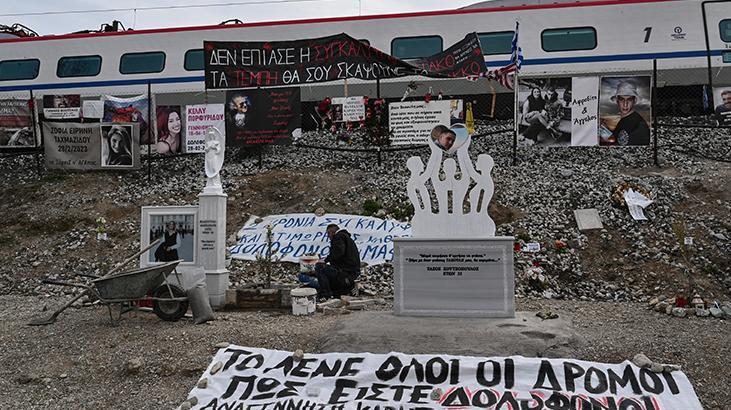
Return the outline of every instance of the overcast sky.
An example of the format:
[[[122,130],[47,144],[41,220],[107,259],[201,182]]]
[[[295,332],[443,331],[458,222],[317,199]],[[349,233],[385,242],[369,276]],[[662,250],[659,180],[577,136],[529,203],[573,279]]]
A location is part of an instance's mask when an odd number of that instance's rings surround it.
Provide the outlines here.
[[[98,29],[102,24],[117,20],[121,21],[126,28],[144,29],[153,28],[216,24],[229,19],[237,18],[245,22],[362,15],[453,9],[478,2],[481,0],[295,0],[160,0],[156,1],[144,0],[106,1],[90,0],[2,0],[3,6],[0,10],[0,24],[8,25],[20,23],[41,34],[63,34],[86,29]],[[152,10],[143,10],[150,7],[184,6],[187,5],[206,5],[205,7]],[[97,12],[52,14],[59,12],[117,9],[134,9],[138,10],[101,11]],[[18,15],[28,13],[49,13],[42,15]],[[223,3],[228,3],[224,6],[214,6]]]

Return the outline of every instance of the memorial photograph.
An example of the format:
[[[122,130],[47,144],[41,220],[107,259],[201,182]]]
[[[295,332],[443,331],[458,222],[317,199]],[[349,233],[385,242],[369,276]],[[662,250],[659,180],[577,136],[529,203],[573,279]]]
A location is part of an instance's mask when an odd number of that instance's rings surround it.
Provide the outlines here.
[[[103,168],[122,168],[134,166],[133,143],[133,125],[111,124],[103,124],[101,127],[101,163]]]
[[[650,144],[651,104],[651,76],[632,76],[630,77],[602,77],[600,82],[599,117],[599,146],[645,146]]]
[[[520,78],[517,93],[516,123],[518,135],[526,141],[530,141],[530,145],[547,146],[571,146],[572,122],[571,102],[572,98],[572,78]]]
[[[141,241],[143,247],[161,240],[160,244],[154,246],[143,256],[144,262],[143,266],[163,262],[181,260],[185,263],[192,264],[196,262],[196,242],[197,206],[171,206],[142,207],[142,218]]]

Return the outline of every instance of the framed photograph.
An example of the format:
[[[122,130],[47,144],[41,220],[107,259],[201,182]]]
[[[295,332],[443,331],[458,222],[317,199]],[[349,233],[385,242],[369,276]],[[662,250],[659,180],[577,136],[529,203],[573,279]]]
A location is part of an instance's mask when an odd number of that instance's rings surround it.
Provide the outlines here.
[[[133,129],[132,125],[113,124],[101,124],[101,168],[131,168],[134,166],[133,145]]]
[[[141,235],[140,239],[141,249],[162,238],[162,242],[140,256],[140,266],[145,267],[159,263],[182,259],[181,265],[197,265],[197,242],[198,206],[144,206],[141,212]]]

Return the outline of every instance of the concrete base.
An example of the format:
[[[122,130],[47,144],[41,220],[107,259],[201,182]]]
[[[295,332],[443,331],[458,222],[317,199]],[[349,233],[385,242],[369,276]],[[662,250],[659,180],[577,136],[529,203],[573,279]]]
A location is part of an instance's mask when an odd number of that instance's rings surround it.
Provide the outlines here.
[[[320,344],[322,352],[355,352],[388,353],[392,351],[416,354],[438,353],[456,355],[481,356],[498,356],[521,355],[528,357],[574,357],[577,349],[585,341],[573,329],[570,322],[561,318],[557,319],[543,320],[535,316],[535,312],[515,312],[515,318],[497,319],[467,318],[433,318],[397,316],[389,312],[356,312],[341,318],[334,330],[328,334]]]
[[[206,271],[205,274],[206,287],[208,291],[211,306],[215,308],[220,308],[224,306],[226,301],[226,291],[229,286],[229,273],[227,269],[216,271]]]

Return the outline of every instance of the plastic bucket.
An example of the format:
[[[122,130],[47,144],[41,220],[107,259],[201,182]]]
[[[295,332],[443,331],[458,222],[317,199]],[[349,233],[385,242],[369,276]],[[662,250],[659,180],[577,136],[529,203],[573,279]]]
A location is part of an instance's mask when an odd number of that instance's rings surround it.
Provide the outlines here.
[[[306,255],[302,255],[304,256],[299,257],[299,269],[300,273],[309,274],[314,273],[316,264],[319,260],[319,256]]]
[[[292,311],[293,315],[298,316],[309,315],[314,314],[316,307],[317,290],[313,288],[308,288],[305,287],[293,289],[290,293],[291,297]]]

